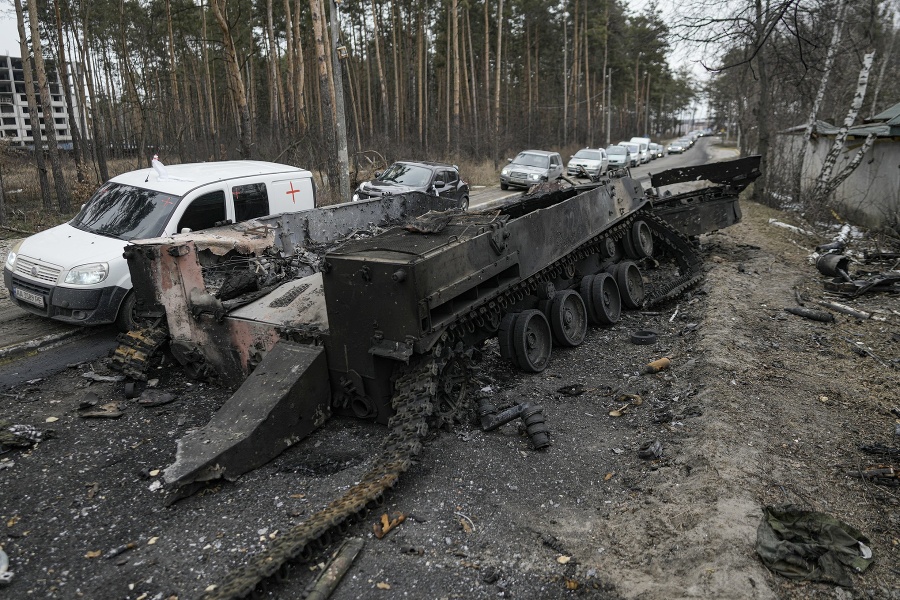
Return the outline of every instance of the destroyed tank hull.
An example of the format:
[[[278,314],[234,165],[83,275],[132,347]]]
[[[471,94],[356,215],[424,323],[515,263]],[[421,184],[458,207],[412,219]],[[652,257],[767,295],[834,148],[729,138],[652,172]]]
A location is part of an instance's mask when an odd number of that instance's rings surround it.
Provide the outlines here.
[[[617,321],[623,308],[640,308],[675,296],[701,279],[700,260],[689,238],[739,222],[738,193],[759,174],[757,156],[728,163],[670,171],[647,192],[629,176],[580,187],[562,183],[540,184],[526,194],[481,211],[446,211],[439,198],[413,194],[277,216],[219,230],[139,242],[126,251],[141,312],[152,326],[127,334],[115,360],[132,377],[142,379],[148,351],[161,339],[159,329],[165,325],[173,355],[193,374],[240,387],[207,425],[179,440],[176,462],[165,471],[166,484],[185,489],[219,478],[233,479],[266,462],[319,427],[335,412],[388,423],[390,431],[370,473],[333,504],[285,536],[277,546],[232,573],[207,595],[211,598],[241,598],[282,566],[304,555],[330,531],[351,521],[392,487],[418,452],[427,428],[452,424],[468,403],[467,363],[487,339],[498,338],[500,354],[524,371],[541,372],[549,363],[554,345],[579,346],[589,324],[609,325]],[[647,291],[639,264],[664,255],[673,258],[678,270],[668,281]],[[519,407],[535,446],[546,445],[547,433],[538,407]],[[675,195],[659,195],[658,186],[716,177],[718,184]]]

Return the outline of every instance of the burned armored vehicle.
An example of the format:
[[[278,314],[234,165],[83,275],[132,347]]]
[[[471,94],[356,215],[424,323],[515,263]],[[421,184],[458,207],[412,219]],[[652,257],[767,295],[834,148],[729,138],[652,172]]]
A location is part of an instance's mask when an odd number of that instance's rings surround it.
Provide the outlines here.
[[[554,346],[579,346],[589,324],[615,324],[623,309],[634,309],[672,298],[701,279],[700,258],[690,238],[740,221],[738,193],[759,175],[757,157],[670,171],[652,177],[650,191],[628,176],[577,187],[565,182],[546,183],[489,208],[465,212],[439,205],[440,200],[420,194],[401,195],[259,219],[235,226],[135,243],[126,252],[145,328],[127,334],[115,359],[132,378],[141,379],[148,355],[167,340],[172,354],[190,373],[238,387],[235,393],[204,427],[179,440],[175,463],[165,471],[167,485],[187,488],[220,478],[232,479],[264,463],[323,424],[335,412],[388,424],[381,453],[366,477],[329,506],[283,536],[208,592],[210,598],[241,598],[293,560],[309,555],[315,545],[377,503],[409,466],[430,427],[452,424],[468,402],[467,365],[487,339],[497,338],[501,355],[526,372],[540,372],[549,364]],[[648,288],[641,269],[658,258],[674,261],[671,277]],[[672,195],[660,194],[662,186],[699,180],[713,181],[712,185]],[[539,421],[531,421],[535,433],[545,433]]]

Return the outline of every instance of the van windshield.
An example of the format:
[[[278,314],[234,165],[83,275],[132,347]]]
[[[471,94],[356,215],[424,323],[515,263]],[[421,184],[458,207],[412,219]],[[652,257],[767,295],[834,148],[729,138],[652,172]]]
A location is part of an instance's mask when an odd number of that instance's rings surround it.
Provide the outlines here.
[[[107,181],[89,200],[70,224],[79,229],[97,234],[124,240],[140,239],[157,237],[163,233],[166,224],[180,201],[181,197],[165,193]]]

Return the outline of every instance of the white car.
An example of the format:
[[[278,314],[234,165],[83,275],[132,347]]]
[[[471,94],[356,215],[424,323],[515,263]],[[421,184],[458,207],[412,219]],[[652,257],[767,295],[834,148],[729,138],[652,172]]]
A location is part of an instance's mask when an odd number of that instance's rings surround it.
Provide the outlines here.
[[[163,166],[154,156],[153,167],[119,175],[101,186],[71,221],[26,238],[11,248],[4,266],[4,282],[14,303],[30,312],[73,324],[89,325],[115,322],[124,332],[134,327],[134,297],[129,269],[122,252],[130,241],[164,236],[223,225],[266,215],[312,208],[315,204],[315,191],[311,172],[293,166],[257,161],[230,161]]]
[[[509,159],[510,164],[502,169],[500,175],[500,186],[502,190],[506,190],[511,186],[528,188],[542,181],[553,181],[563,174],[563,167],[560,153],[537,150],[527,150],[521,152],[513,159]]]
[[[591,178],[597,178],[607,173],[609,164],[609,160],[606,151],[601,148],[595,149],[585,148],[580,150],[573,155],[567,165],[567,175],[575,177],[582,175],[582,171],[586,172]]]

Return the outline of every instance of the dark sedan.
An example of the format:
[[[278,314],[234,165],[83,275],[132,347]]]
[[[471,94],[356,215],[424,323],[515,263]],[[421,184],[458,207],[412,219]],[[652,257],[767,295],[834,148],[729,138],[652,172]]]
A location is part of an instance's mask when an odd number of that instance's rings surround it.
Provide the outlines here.
[[[469,205],[469,184],[460,177],[457,166],[441,163],[418,161],[400,161],[393,164],[383,172],[377,173],[375,179],[362,183],[356,190],[352,199],[356,201],[415,191],[457,199],[459,209],[467,210]]]

